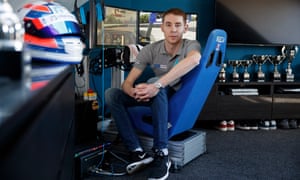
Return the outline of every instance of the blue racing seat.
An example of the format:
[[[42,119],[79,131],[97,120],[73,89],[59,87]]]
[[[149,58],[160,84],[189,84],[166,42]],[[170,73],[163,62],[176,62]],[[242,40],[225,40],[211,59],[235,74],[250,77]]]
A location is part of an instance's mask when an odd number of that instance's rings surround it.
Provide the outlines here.
[[[175,135],[183,132],[192,129],[199,115],[214,84],[219,72],[224,59],[226,49],[227,35],[225,31],[220,29],[215,29],[210,34],[201,58],[200,64],[182,78],[182,86],[169,100],[169,126],[168,133],[170,138]],[[151,117],[151,108],[144,106],[134,106],[127,109],[134,125],[137,129],[149,135],[153,135],[153,128],[150,120],[150,123],[148,118]]]

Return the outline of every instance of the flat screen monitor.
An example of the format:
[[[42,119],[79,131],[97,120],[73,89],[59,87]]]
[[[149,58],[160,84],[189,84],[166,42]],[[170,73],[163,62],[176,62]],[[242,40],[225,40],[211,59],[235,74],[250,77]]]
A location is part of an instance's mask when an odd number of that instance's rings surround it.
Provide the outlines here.
[[[215,28],[220,28],[225,30],[228,35],[228,43],[241,44],[249,44],[272,45],[300,45],[300,0],[216,0],[215,9]]]

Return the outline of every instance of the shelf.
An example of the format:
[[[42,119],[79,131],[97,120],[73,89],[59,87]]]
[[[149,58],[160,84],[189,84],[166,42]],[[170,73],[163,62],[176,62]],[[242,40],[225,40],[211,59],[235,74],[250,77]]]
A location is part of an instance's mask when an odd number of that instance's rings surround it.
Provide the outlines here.
[[[224,83],[216,82],[206,103],[204,108],[199,117],[200,120],[222,120],[226,119],[243,120],[277,119],[289,118],[300,119],[300,113],[299,109],[300,103],[300,82],[247,82],[249,83],[241,82],[228,82]],[[258,94],[255,93],[257,90]],[[242,92],[249,92],[245,93]]]
[[[300,94],[300,84],[277,84],[279,85],[274,85],[274,94]]]
[[[272,84],[270,83],[217,83],[216,86],[218,87],[217,90],[219,95],[271,95],[272,93]],[[255,90],[256,92],[256,93],[254,92]],[[238,92],[240,93],[237,93]]]
[[[218,99],[218,106],[217,119],[252,119],[271,118],[270,113],[272,109],[272,96],[268,95],[269,96],[219,96]]]

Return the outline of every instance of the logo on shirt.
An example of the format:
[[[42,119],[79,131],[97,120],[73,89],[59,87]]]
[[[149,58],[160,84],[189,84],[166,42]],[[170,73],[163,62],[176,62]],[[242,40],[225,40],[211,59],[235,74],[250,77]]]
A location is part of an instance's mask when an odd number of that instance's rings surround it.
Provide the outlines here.
[[[153,67],[156,68],[163,69],[167,69],[167,65],[161,64],[154,64]]]

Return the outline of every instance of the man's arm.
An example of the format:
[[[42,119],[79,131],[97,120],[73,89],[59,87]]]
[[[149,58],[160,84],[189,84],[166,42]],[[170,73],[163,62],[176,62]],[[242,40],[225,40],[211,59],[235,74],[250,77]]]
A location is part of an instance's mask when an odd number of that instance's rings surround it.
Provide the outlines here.
[[[135,98],[135,93],[134,86],[133,88],[134,83],[139,76],[140,76],[142,72],[143,71],[135,67],[133,67],[130,71],[128,75],[122,84],[122,88],[125,93],[134,98]]]
[[[199,64],[201,56],[201,55],[199,51],[194,50],[190,52],[189,52],[186,58],[181,61],[175,66],[166,74],[159,79],[156,83],[161,83],[162,87],[166,87],[170,83],[186,74],[187,73]],[[156,96],[159,91],[159,89],[155,83],[151,84],[142,83],[142,84],[135,85],[137,86],[132,90],[132,94],[135,99],[139,101],[149,101],[152,97]]]
[[[157,82],[161,83],[162,86],[165,87],[175,80],[181,77],[190,71],[200,63],[200,61],[201,55],[199,51],[194,50],[190,52],[189,52],[186,57],[175,66],[167,73],[160,78]]]

